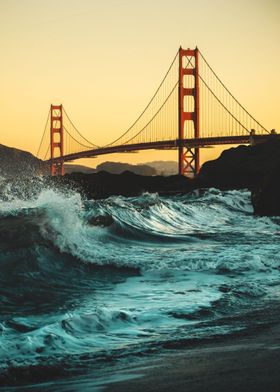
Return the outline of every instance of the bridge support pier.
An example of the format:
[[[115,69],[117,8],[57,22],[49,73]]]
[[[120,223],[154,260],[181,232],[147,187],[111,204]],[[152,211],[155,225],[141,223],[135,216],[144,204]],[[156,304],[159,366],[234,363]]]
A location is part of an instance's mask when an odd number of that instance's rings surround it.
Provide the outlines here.
[[[179,174],[184,175],[188,177],[192,177],[199,172],[200,167],[199,166],[199,148],[179,147],[179,159],[178,157],[179,165]]]
[[[191,148],[184,144],[183,145],[183,140],[190,138],[199,138],[199,62],[198,58],[199,54],[198,48],[185,50],[180,47],[179,52],[179,70],[178,103],[178,120],[179,127],[178,131],[179,145],[178,169],[180,174],[192,177],[196,175],[200,169],[199,148]]]
[[[51,105],[50,128],[50,144],[51,160],[51,164],[50,168],[52,176],[59,175],[64,175],[64,164],[63,159],[64,149],[63,126],[63,109],[62,105]],[[54,159],[57,151],[58,151],[59,155],[58,155],[61,159],[58,163],[54,163]]]

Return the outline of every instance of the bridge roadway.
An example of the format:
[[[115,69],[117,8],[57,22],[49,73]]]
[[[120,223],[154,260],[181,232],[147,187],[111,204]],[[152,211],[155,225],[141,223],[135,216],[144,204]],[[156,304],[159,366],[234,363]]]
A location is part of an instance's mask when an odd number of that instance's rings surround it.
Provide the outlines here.
[[[114,153],[123,153],[143,150],[158,149],[174,149],[181,146],[189,148],[231,144],[239,145],[240,144],[254,144],[264,142],[275,138],[279,139],[280,135],[273,134],[253,135],[248,134],[243,136],[208,137],[204,138],[182,139],[177,139],[162,141],[150,142],[146,142],[134,144],[127,144],[112,146],[107,146],[93,149],[76,153],[69,154],[62,157],[54,158],[51,163],[57,163],[71,161],[83,158],[88,158],[96,156]],[[51,162],[51,160],[47,160],[46,162]]]

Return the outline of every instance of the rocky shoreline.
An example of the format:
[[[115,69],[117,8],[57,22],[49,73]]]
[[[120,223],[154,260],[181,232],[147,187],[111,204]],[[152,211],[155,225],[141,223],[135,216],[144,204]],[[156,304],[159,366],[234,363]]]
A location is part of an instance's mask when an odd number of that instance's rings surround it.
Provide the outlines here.
[[[121,174],[113,174],[103,171],[96,173],[83,173],[79,172],[67,174],[62,177],[15,176],[5,180],[13,191],[21,196],[29,197],[40,190],[44,186],[66,187],[78,191],[87,198],[92,199],[106,198],[113,195],[136,196],[144,192],[157,193],[161,195],[169,195],[187,193],[197,189],[214,187],[222,190],[241,189],[249,189],[252,194],[252,203],[256,214],[260,215],[275,216],[280,215],[280,184],[279,180],[280,162],[280,140],[274,139],[268,142],[250,146],[240,146],[223,151],[219,158],[204,163],[198,175],[192,179],[180,175],[164,176],[145,176],[126,171]],[[4,198],[4,190],[3,186],[0,195]]]
[[[187,193],[197,189],[214,187],[222,190],[241,189],[250,189],[252,196],[252,203],[256,214],[260,215],[275,216],[280,215],[280,183],[279,179],[280,165],[280,141],[275,139],[268,142],[251,146],[240,146],[226,150],[215,160],[206,162],[202,167],[198,175],[193,179],[177,175],[165,177],[161,176],[142,176],[126,171],[119,175],[102,172],[90,174],[72,173],[60,178],[52,178],[51,181],[57,184],[69,185],[80,190],[86,197],[95,199],[108,197],[112,195],[135,196],[145,192],[155,192],[164,195]]]

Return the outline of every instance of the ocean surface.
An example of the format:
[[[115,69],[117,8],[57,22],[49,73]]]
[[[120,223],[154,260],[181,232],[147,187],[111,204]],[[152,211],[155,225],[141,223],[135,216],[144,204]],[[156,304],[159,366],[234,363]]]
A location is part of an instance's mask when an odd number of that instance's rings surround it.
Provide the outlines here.
[[[243,334],[280,321],[280,218],[254,217],[249,191],[221,191],[214,189],[196,191],[190,194],[170,197],[161,197],[156,194],[144,194],[138,197],[128,198],[114,196],[104,200],[86,200],[74,191],[43,188],[33,196],[17,196],[3,181],[0,208],[0,389],[9,391],[20,390],[83,391],[87,390],[82,380],[86,374],[96,384],[114,369],[116,373],[130,364],[157,353],[191,347],[195,344]],[[107,217],[104,223],[99,216]]]

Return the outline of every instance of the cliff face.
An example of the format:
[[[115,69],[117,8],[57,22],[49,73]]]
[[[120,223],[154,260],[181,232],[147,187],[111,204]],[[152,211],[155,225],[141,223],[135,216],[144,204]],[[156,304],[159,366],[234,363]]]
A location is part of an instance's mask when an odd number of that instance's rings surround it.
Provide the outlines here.
[[[270,173],[263,180],[252,192],[252,203],[256,214],[264,216],[280,216],[280,165]]]
[[[215,160],[206,162],[202,167],[197,179],[207,187],[217,187],[223,189],[234,189],[247,188],[252,190],[261,185],[264,181],[280,164],[280,141],[275,139],[266,143],[258,144],[254,146],[245,146],[243,145],[223,151],[223,152],[219,158]]]
[[[208,187],[217,187],[223,189],[234,189],[247,188],[251,190],[253,208],[256,214],[270,216],[280,216],[280,141],[277,139],[272,139],[271,141],[253,146],[241,146],[224,151],[219,158],[213,161],[206,162],[202,167],[197,179],[201,186]]]
[[[0,144],[0,175],[6,177],[28,177],[37,175],[42,174],[47,172],[45,163],[38,159],[30,153],[17,149],[5,146]]]

